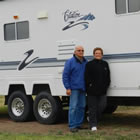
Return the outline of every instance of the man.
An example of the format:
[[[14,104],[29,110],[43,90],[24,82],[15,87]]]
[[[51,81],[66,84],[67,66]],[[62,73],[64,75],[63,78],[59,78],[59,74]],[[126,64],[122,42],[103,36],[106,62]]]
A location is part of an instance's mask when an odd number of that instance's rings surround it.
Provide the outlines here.
[[[64,86],[66,89],[66,94],[70,96],[69,109],[69,127],[71,132],[77,132],[81,127],[81,125],[84,119],[85,108],[86,104],[85,93],[85,82],[84,80],[85,66],[87,62],[83,55],[84,55],[84,48],[81,46],[76,46],[75,49],[73,57],[66,62],[64,67],[63,76],[63,82]]]
[[[89,120],[90,127],[92,131],[96,131],[97,129],[97,123],[101,117],[101,115],[106,106],[106,93],[110,83],[110,72],[108,64],[106,61],[102,60],[103,54],[103,50],[100,48],[95,48],[93,51],[94,59],[86,64],[85,75],[85,79],[87,95],[88,102]]]

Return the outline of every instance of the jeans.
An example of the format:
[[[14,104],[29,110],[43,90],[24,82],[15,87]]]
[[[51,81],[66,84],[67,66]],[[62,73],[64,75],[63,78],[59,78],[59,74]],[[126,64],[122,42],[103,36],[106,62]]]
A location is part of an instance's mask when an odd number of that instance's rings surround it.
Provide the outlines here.
[[[84,119],[85,110],[86,102],[85,92],[80,90],[72,90],[72,92],[70,96],[69,111],[69,128],[75,128],[81,126],[82,123]]]
[[[88,96],[88,104],[89,118],[89,123],[91,128],[97,126],[98,121],[100,120],[103,112],[105,108],[107,103],[107,99],[106,95],[102,96]]]

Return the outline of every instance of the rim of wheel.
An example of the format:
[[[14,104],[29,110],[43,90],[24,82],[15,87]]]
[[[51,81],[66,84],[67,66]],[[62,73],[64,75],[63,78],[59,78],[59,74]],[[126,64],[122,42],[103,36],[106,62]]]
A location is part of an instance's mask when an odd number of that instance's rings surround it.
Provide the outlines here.
[[[21,116],[23,114],[24,110],[24,103],[22,99],[20,98],[15,98],[12,102],[12,106],[11,107],[12,111],[15,116]]]
[[[39,101],[38,108],[38,112],[41,117],[46,119],[47,118],[51,115],[52,111],[52,107],[51,102],[47,99],[42,99]]]

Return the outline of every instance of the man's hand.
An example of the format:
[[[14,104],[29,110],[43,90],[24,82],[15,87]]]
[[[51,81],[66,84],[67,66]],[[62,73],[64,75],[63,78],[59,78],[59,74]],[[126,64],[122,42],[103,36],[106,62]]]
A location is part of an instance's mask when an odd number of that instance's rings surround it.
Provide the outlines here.
[[[66,92],[66,93],[69,97],[71,94],[71,89],[67,89]]]

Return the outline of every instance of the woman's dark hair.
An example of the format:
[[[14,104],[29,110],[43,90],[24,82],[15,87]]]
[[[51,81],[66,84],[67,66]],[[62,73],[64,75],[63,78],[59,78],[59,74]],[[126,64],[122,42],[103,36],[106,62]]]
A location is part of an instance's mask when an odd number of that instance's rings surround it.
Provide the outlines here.
[[[94,48],[93,53],[94,55],[97,50],[98,50],[102,51],[101,52],[103,56],[103,49],[99,47],[95,47],[97,48]]]

